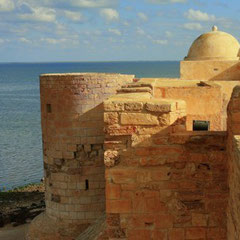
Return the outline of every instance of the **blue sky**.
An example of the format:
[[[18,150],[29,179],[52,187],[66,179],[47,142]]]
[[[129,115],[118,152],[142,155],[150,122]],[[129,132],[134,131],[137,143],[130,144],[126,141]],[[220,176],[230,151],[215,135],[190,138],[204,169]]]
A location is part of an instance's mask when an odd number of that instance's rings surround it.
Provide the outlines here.
[[[0,0],[0,62],[33,62],[56,61],[107,61],[130,60],[180,60],[184,58],[193,40],[202,33],[210,30],[213,25],[217,25],[220,30],[231,33],[240,41],[240,0]]]

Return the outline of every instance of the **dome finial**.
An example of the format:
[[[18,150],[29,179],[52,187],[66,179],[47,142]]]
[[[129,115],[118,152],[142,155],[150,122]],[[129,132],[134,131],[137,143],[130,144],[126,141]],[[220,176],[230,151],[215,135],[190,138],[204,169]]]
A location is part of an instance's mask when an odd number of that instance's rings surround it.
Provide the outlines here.
[[[218,31],[218,28],[215,24],[212,28],[212,31]]]

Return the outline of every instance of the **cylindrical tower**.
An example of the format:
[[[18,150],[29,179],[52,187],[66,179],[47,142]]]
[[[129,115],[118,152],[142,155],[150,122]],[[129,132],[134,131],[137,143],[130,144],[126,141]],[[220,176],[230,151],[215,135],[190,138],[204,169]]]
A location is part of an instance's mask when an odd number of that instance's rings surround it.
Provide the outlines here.
[[[41,216],[34,220],[29,232],[29,239],[47,239],[49,225],[44,227],[44,219],[48,218],[46,224],[53,224],[54,228],[51,239],[70,239],[84,230],[104,212],[105,208],[105,185],[103,155],[103,143],[104,139],[103,128],[103,108],[102,104],[103,100],[114,94],[122,85],[133,80],[134,76],[130,75],[95,73],[73,73],[69,74],[45,74],[40,76],[41,111],[44,165],[46,193],[45,195],[46,203],[46,210],[45,217]],[[44,233],[37,233],[37,227],[39,231]]]

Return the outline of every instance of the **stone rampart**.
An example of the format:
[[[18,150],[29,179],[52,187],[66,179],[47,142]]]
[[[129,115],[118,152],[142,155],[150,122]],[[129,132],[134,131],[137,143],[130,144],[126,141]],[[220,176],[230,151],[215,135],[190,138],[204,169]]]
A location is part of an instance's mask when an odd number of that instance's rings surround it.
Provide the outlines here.
[[[104,157],[106,168],[106,196],[107,232],[110,239],[146,240],[153,239],[159,240],[163,239],[176,240],[195,239],[226,240],[226,210],[228,197],[227,173],[226,169],[227,163],[226,144],[226,132],[186,132],[186,106],[184,101],[178,100],[153,99],[145,100],[140,98],[136,101],[132,100],[114,98],[104,102],[104,116],[106,137],[104,145],[105,151]]]
[[[124,84],[133,80],[134,75],[108,74],[74,73],[72,74],[49,74],[40,76],[41,110],[43,149],[46,192],[45,196],[46,202],[46,215],[52,222],[56,221],[55,229],[56,233],[54,239],[62,239],[57,235],[71,237],[76,236],[84,230],[99,217],[105,212],[105,182],[104,175],[105,169],[103,161],[103,144],[104,140],[103,123],[103,100],[115,94],[117,90]],[[30,234],[35,235],[34,231],[30,230]],[[44,233],[40,239],[45,239]],[[39,229],[40,233],[44,227]]]

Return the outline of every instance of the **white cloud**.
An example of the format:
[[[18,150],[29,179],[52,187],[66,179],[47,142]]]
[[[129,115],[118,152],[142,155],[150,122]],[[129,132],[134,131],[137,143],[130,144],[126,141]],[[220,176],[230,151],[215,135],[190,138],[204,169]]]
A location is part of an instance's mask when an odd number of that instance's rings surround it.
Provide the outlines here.
[[[114,6],[117,4],[117,0],[70,0],[69,3],[73,6],[85,8],[104,8]],[[63,0],[62,2],[64,2]]]
[[[140,19],[144,21],[148,21],[148,17],[145,13],[141,12],[138,12],[137,14]]]
[[[148,2],[156,4],[162,4],[177,3],[185,3],[188,1],[186,0],[148,0]]]
[[[93,30],[95,31],[85,31],[81,33],[88,36],[98,36],[102,35],[102,32],[98,30]]]
[[[117,29],[109,28],[108,30],[109,32],[114,34],[120,36],[122,35],[121,31]]]
[[[53,9],[42,7],[37,7],[35,8],[31,8],[31,13],[20,14],[19,17],[24,20],[28,20],[44,22],[55,22],[56,18],[56,11]]]
[[[18,39],[20,40],[18,41],[25,43],[32,43],[32,41],[26,38],[22,37]]]
[[[102,18],[103,17],[105,20],[110,21],[115,21],[119,20],[119,14],[117,10],[110,8],[104,8],[100,10],[100,14]]]
[[[6,41],[4,39],[0,38],[0,44],[2,44]]]
[[[55,26],[56,26],[56,34],[61,35],[67,35],[68,34],[67,27],[63,24],[57,22]]]
[[[53,8],[60,8],[64,9],[77,8],[113,8],[117,6],[118,2],[118,0],[67,0],[69,1],[63,0],[42,0],[38,1],[34,0],[16,0],[21,4],[26,3],[30,5],[35,7],[39,6],[43,6]]]
[[[209,13],[202,12],[199,10],[189,9],[188,11],[184,13],[184,16],[189,19],[191,20],[202,21],[215,21],[216,19],[215,15],[207,14]]]
[[[67,11],[64,11],[65,16],[69,19],[73,21],[78,22],[84,21],[85,18],[84,18],[83,14],[79,12],[75,12],[66,10]]]
[[[66,42],[68,40],[64,38],[60,39],[50,38],[41,38],[40,41],[45,42],[49,44],[53,44],[53,45]]]
[[[137,28],[137,32],[136,30],[137,34],[141,35],[145,35],[146,34],[144,30],[142,28],[138,27]]]
[[[8,12],[14,10],[15,6],[14,2],[11,0],[0,0],[0,12]]]
[[[162,39],[154,40],[153,38],[152,42],[156,44],[163,45],[165,45],[169,42],[166,40],[160,40]]]
[[[173,33],[169,31],[166,31],[165,33],[167,38],[171,38],[173,35]]]
[[[199,23],[187,23],[183,25],[184,28],[190,30],[201,30],[202,29],[202,25]]]
[[[123,25],[125,26],[129,26],[131,24],[127,21],[123,21]]]

